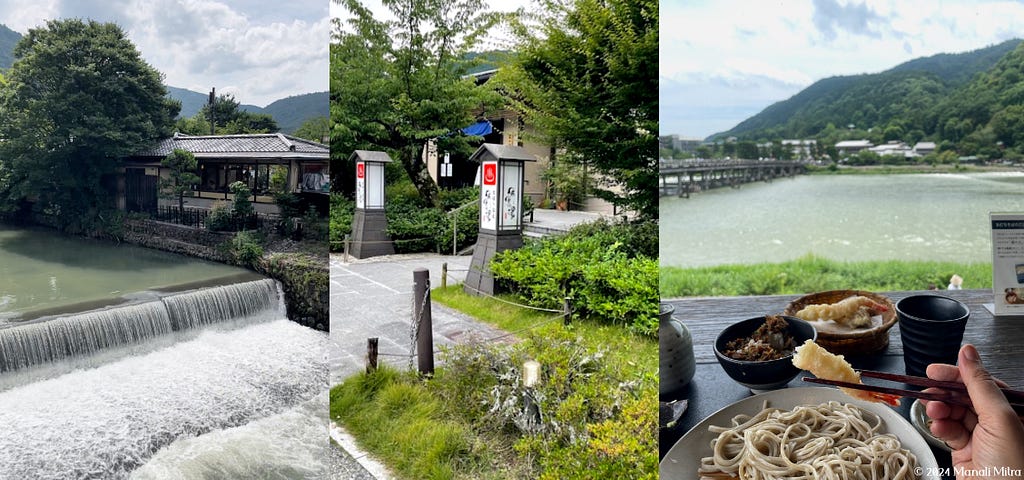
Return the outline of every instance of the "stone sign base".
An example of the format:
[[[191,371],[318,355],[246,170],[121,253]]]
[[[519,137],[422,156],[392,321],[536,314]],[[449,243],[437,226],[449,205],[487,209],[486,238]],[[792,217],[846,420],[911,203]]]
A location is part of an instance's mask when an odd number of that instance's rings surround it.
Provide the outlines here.
[[[474,250],[473,256],[464,285],[464,292],[473,295],[493,295],[501,292],[496,287],[493,276],[489,269],[489,263],[495,254],[501,251],[520,248],[523,244],[522,234],[518,231],[512,232],[498,232],[480,231]]]
[[[387,235],[387,220],[384,209],[373,210],[355,209],[352,223],[351,246],[349,254],[358,259],[366,258],[383,255],[390,255],[395,253],[393,243]]]

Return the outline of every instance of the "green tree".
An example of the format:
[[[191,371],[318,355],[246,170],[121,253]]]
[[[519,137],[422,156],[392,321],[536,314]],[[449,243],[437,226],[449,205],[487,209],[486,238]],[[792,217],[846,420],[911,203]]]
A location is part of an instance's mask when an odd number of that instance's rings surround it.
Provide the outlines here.
[[[212,107],[207,103],[193,117],[180,119],[176,123],[175,128],[180,132],[192,135],[210,135],[211,111],[215,125],[214,134],[221,135],[270,133],[279,131],[277,123],[271,115],[263,113],[255,113],[242,110],[238,101],[230,94],[222,94],[216,97]]]
[[[36,210],[53,215],[61,228],[76,232],[94,227],[103,213],[115,207],[113,185],[123,157],[143,149],[159,137],[168,135],[181,104],[167,98],[160,73],[145,62],[119,26],[110,23],[71,19],[48,21],[45,27],[31,29],[17,44],[14,51],[15,63],[7,73],[7,82],[0,95],[0,158],[5,159],[0,171],[0,208],[10,209],[21,200],[32,200]]]
[[[316,116],[305,120],[295,132],[295,136],[305,139],[317,142],[324,142],[330,135],[330,123],[328,118],[324,116]]]
[[[162,188],[169,189],[178,200],[180,212],[184,212],[184,198],[185,194],[191,192],[194,187],[200,183],[200,179],[196,172],[198,167],[197,161],[192,153],[182,149],[175,149],[161,161],[161,165],[170,169],[170,174],[168,178],[161,181]]]
[[[759,150],[756,143],[749,141],[743,141],[737,143],[737,157],[741,159],[750,160],[755,160],[759,158]]]
[[[511,67],[498,72],[500,80],[513,95],[513,106],[543,133],[555,147],[567,149],[563,160],[585,163],[605,179],[603,187],[594,189],[595,194],[614,203],[633,209],[643,217],[656,219],[658,214],[658,142],[658,4],[656,0],[542,0],[536,22],[515,22],[512,28],[520,43]]]
[[[467,73],[475,61],[467,59],[467,53],[478,46],[478,40],[499,18],[485,12],[485,0],[467,0],[456,2],[439,2],[435,0],[386,0],[382,3],[391,13],[393,20],[379,20],[358,0],[335,0],[353,16],[346,24],[336,23],[330,55],[331,140],[333,184],[338,185],[354,185],[348,158],[354,149],[374,149],[388,151],[395,156],[426,203],[436,206],[438,189],[421,158],[422,148],[428,140],[444,136],[473,123],[477,115],[495,111],[501,105],[500,96],[490,88],[480,88]]]

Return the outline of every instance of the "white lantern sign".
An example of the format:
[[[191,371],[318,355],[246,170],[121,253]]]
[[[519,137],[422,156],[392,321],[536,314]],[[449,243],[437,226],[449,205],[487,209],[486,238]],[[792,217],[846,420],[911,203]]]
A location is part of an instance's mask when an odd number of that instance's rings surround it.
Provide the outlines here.
[[[479,161],[481,166],[479,175],[481,191],[480,210],[480,227],[482,231],[505,232],[521,231],[522,227],[522,213],[524,178],[524,161],[536,161],[534,156],[521,147],[495,144],[483,144],[469,159]]]
[[[356,208],[370,210],[384,209],[385,195],[385,164],[393,161],[385,152],[356,150],[350,158],[355,161],[356,177]]]

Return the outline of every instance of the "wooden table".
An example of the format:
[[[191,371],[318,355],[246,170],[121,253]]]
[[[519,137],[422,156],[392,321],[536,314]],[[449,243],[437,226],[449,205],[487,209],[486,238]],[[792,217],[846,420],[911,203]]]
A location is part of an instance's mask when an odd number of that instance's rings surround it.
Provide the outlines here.
[[[788,303],[800,295],[689,298],[664,301],[675,306],[674,317],[682,321],[688,328],[692,336],[697,367],[695,377],[687,387],[681,391],[661,398],[662,402],[687,398],[689,402],[688,408],[675,427],[660,430],[659,446],[661,458],[694,425],[721,408],[752,394],[725,374],[714,355],[713,344],[718,334],[727,326],[744,319],[782,312]],[[993,302],[992,290],[984,290],[883,292],[894,303],[907,296],[917,294],[938,294],[954,298],[969,306],[971,313],[964,333],[964,342],[977,346],[985,366],[992,374],[1018,389],[1024,386],[1024,318],[994,318],[983,305]],[[855,368],[904,373],[903,353],[898,324],[890,330],[890,340],[887,348],[881,352],[870,356],[846,356]],[[935,450],[940,465],[950,466],[950,458],[947,452]],[[910,401],[904,401],[898,410],[906,419],[909,415]],[[802,382],[799,377],[788,385],[794,387],[815,385]]]

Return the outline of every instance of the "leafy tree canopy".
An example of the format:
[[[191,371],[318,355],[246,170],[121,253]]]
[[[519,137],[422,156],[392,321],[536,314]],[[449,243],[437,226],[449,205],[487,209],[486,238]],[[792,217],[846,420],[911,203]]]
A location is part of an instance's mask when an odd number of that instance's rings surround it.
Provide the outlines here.
[[[347,190],[354,181],[351,167],[345,162],[354,149],[386,150],[399,161],[422,197],[429,204],[437,204],[437,185],[429,175],[421,156],[422,147],[429,139],[441,137],[473,123],[477,115],[500,106],[500,97],[489,89],[477,87],[473,78],[465,76],[475,62],[465,57],[485,32],[499,20],[499,16],[485,12],[485,0],[463,0],[455,2],[440,2],[433,0],[383,0],[383,4],[391,13],[393,20],[377,20],[359,0],[335,0],[353,16],[346,24],[336,23],[331,48],[330,94],[331,140],[333,183]]]
[[[306,120],[295,132],[295,136],[317,142],[325,143],[324,139],[330,137],[330,126],[329,119],[325,116],[316,116]]]
[[[192,135],[207,135],[211,134],[210,126],[211,114],[215,124],[214,134],[220,135],[233,134],[262,133],[272,133],[278,131],[278,125],[270,114],[249,112],[241,109],[239,102],[230,94],[221,94],[215,99],[212,107],[207,102],[194,117],[178,119],[175,128],[180,132]]]
[[[527,121],[537,126],[551,144],[566,150],[563,160],[584,164],[603,174],[606,183],[594,193],[612,202],[629,207],[647,218],[657,218],[658,46],[658,3],[654,0],[543,0],[538,14],[529,16],[513,28],[520,44],[511,67],[500,72],[496,80],[513,94],[513,108],[525,115]]]
[[[15,63],[7,73],[7,82],[0,90],[0,148],[0,208],[9,209],[26,199],[34,202],[36,208],[53,214],[62,227],[73,230],[87,228],[104,210],[113,208],[112,179],[120,165],[120,159],[145,147],[159,137],[168,135],[181,104],[166,98],[161,74],[145,62],[122,30],[115,24],[76,19],[48,21],[47,26],[30,30],[14,49]]]

